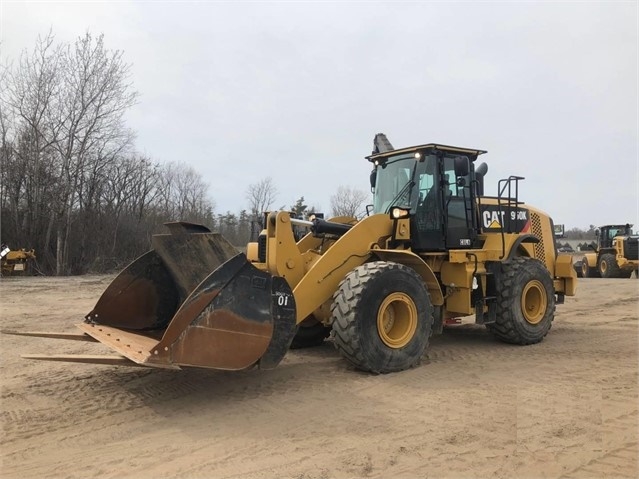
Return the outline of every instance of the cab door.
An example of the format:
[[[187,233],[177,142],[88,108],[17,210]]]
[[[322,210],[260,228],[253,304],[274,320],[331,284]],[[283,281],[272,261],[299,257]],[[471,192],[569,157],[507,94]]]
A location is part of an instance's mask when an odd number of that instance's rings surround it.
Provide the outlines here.
[[[474,237],[473,232],[473,208],[474,204],[472,200],[470,188],[470,176],[462,177],[460,183],[455,171],[454,164],[455,159],[452,157],[445,157],[443,163],[443,169],[441,183],[441,198],[444,213],[443,219],[445,234],[445,241],[446,249],[470,248]]]
[[[427,251],[446,251],[446,246],[444,239],[444,228],[442,210],[442,197],[441,192],[438,172],[440,168],[438,159],[433,155],[429,155],[417,167],[415,178],[417,189],[417,199],[411,221],[411,246],[413,250],[418,252]]]

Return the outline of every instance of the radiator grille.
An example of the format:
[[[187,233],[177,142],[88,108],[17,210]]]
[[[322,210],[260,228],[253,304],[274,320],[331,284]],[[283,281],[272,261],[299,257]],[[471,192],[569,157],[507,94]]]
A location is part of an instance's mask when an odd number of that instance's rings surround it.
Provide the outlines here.
[[[540,241],[534,244],[535,257],[540,260],[545,261],[545,248],[543,240],[542,228],[541,224],[541,220],[538,214],[531,212],[531,226],[532,234],[536,236]]]
[[[631,260],[635,260],[639,259],[639,239],[635,238],[626,238],[624,241],[624,255],[626,259]]]

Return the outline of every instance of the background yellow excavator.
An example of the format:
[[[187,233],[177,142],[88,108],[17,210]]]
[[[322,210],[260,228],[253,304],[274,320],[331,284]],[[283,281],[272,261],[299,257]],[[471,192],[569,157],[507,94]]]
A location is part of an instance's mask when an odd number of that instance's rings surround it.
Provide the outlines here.
[[[540,342],[550,330],[557,305],[576,292],[576,275],[569,255],[557,255],[551,217],[518,199],[522,177],[514,176],[498,181],[498,196],[483,195],[486,164],[475,165],[483,150],[430,143],[396,150],[378,140],[375,152],[367,158],[373,168],[370,179],[374,199],[366,217],[299,220],[282,210],[265,214],[265,227],[257,241],[248,245],[246,254],[238,253],[225,239],[201,226],[185,223],[171,223],[169,234],[153,236],[151,250],[128,266],[110,285],[80,326],[82,334],[20,333],[36,336],[99,341],[118,354],[114,356],[30,355],[25,358],[138,365],[165,368],[188,366],[238,371],[255,366],[265,369],[274,368],[285,356],[296,334],[320,342],[330,330],[339,353],[358,369],[379,373],[397,372],[419,364],[432,334],[441,332],[446,319],[472,315],[502,341],[522,345]],[[306,228],[308,233],[296,241],[294,227]]]

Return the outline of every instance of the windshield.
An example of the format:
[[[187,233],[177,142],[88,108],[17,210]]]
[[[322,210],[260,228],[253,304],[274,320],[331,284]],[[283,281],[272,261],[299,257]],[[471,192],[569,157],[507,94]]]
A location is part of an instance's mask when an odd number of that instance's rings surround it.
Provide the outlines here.
[[[411,180],[416,163],[414,154],[407,154],[390,157],[384,166],[378,166],[374,193],[374,213],[387,213],[392,206],[410,207]]]
[[[444,155],[440,162],[435,155],[427,155],[417,162],[413,153],[401,155],[390,157],[384,166],[378,166],[376,172],[376,180],[374,194],[374,213],[388,213],[393,206],[401,207],[410,209],[411,213],[415,213],[418,206],[433,211],[446,207],[452,198],[463,195],[463,189],[457,185],[454,167],[454,155]],[[437,177],[441,177],[441,181],[435,181]]]

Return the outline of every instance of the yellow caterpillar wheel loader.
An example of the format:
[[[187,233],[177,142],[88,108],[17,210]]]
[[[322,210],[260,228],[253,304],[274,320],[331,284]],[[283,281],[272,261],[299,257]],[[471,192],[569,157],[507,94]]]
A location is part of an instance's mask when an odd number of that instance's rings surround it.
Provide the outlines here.
[[[500,181],[496,198],[482,195],[486,165],[475,166],[475,161],[486,151],[430,143],[396,150],[383,147],[367,158],[372,165],[371,182],[374,200],[366,217],[300,220],[281,210],[265,214],[265,226],[257,241],[248,245],[246,255],[237,252],[223,238],[201,226],[184,223],[170,224],[170,234],[153,236],[151,250],[128,266],[110,285],[80,326],[83,334],[21,333],[35,336],[100,341],[117,354],[110,356],[24,356],[37,359],[141,365],[162,368],[200,367],[227,370],[240,370],[256,366],[265,369],[274,368],[284,357],[296,334],[322,340],[330,327],[338,352],[358,369],[378,373],[400,371],[419,364],[432,334],[441,332],[447,319],[474,314],[477,323],[486,325],[498,339],[515,344],[532,344],[541,341],[551,328],[556,304],[575,293],[576,275],[569,255],[557,255],[551,217],[518,199],[521,177],[513,176]],[[307,228],[308,233],[296,241],[294,227]]]
[[[0,247],[0,258],[1,276],[13,276],[26,275],[31,273],[32,261],[35,261],[36,257],[34,249],[28,250],[24,249],[16,250],[11,250],[7,245],[3,244]]]
[[[582,256],[580,264],[576,264],[578,276],[583,277],[622,278],[629,278],[635,271],[635,276],[639,278],[639,236],[632,234],[632,224],[622,225],[604,225],[596,230],[597,244],[593,252],[587,253]]]

